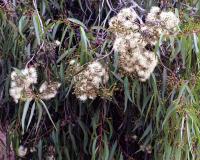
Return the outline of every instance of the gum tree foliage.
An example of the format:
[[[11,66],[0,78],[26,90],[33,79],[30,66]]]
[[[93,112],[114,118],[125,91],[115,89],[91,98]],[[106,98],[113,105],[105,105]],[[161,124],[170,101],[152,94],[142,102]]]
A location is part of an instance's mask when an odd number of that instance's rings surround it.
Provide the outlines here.
[[[199,68],[200,64],[199,49],[200,44],[199,37],[199,22],[200,4],[198,0],[184,1],[161,1],[145,0],[141,1],[125,0],[52,0],[30,1],[2,0],[0,8],[0,134],[0,146],[1,150],[0,157],[8,158],[19,157],[18,149],[20,145],[28,149],[25,158],[30,159],[47,159],[51,157],[58,159],[95,159],[112,160],[133,159],[196,160],[200,158],[200,106],[199,102],[200,88],[200,77]],[[108,31],[108,22],[111,17],[117,14],[121,8],[133,6],[141,18],[145,21],[145,16],[152,5],[156,5],[165,10],[173,10],[181,19],[180,32],[176,37],[168,37],[168,41],[163,41],[161,36],[159,42],[153,49],[159,56],[159,63],[156,69],[147,82],[143,83],[132,77],[120,78],[117,73],[118,53],[112,52],[113,35]],[[26,66],[37,65],[39,84],[46,80],[57,80],[62,84],[56,97],[49,101],[21,102],[16,105],[9,95],[10,81],[10,75],[14,68],[22,69]],[[99,59],[104,63],[109,65],[109,84],[103,88],[101,98],[80,102],[73,93],[73,77],[76,73],[70,72],[70,59],[75,59],[84,65],[93,60]],[[53,43],[57,40],[61,43],[53,48]],[[23,129],[21,124],[25,125]]]

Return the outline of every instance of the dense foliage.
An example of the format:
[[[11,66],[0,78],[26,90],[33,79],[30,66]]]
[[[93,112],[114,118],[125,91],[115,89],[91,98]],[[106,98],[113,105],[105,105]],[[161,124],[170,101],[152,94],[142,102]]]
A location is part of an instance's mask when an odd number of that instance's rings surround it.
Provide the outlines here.
[[[84,159],[121,160],[125,159],[148,160],[152,159],[159,160],[200,160],[200,50],[199,32],[200,28],[200,4],[199,0],[167,1],[145,0],[141,1],[125,0],[43,0],[34,1],[12,0],[2,0],[0,4],[0,159],[15,159],[19,158],[28,159],[67,159],[71,160]],[[109,28],[108,21],[122,9],[131,6],[144,23],[151,6],[158,6],[164,11],[172,11],[180,18],[179,34],[166,36],[161,34],[155,46],[146,46],[158,56],[158,64],[148,80],[142,83],[137,77],[128,75],[122,76],[119,67],[119,58],[120,54],[112,49],[115,37]],[[92,93],[95,98],[76,97],[80,92],[76,87],[81,87],[83,83],[77,84],[76,82],[82,72],[85,77],[88,69],[93,61],[99,61],[105,68],[101,68],[101,76],[97,78],[102,83]],[[13,99],[17,94],[10,91],[11,86],[18,77],[13,79],[12,75],[27,72],[25,68],[35,67],[37,71],[37,82],[24,94],[29,95],[29,99],[23,98],[21,100]],[[73,63],[80,63],[79,68],[73,67]],[[25,84],[29,82],[21,80],[20,83]]]

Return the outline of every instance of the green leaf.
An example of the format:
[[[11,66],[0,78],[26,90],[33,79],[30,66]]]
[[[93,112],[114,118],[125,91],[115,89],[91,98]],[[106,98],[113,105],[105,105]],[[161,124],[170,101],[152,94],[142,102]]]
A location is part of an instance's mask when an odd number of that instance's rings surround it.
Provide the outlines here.
[[[173,150],[175,151],[175,160],[181,160],[181,153],[182,153],[180,148],[178,146],[177,149]]]
[[[71,123],[68,127],[69,135],[70,135],[70,139],[72,143],[72,146],[75,152],[77,153],[77,148],[75,138],[73,134],[72,135],[72,130]]]
[[[164,159],[167,160],[171,160],[171,154],[172,156],[171,151],[172,149],[170,145],[166,145],[165,150],[165,155],[164,153],[165,157]]]
[[[55,39],[56,34],[59,30],[58,31],[60,24],[60,23],[56,23],[53,28],[52,35],[52,39],[56,40]]]
[[[38,111],[38,119],[36,127],[36,131],[38,129],[39,125],[40,122],[42,118],[42,114],[43,112],[42,107],[38,101],[36,101],[37,106],[36,104]]]
[[[167,72],[166,68],[163,69],[163,73],[162,76],[163,74],[162,79],[162,98],[164,98],[167,84]]]
[[[191,145],[191,137],[190,128],[188,120],[186,120],[186,126],[187,134],[187,138],[190,149],[190,151],[192,146]]]
[[[42,105],[45,109],[49,117],[49,118],[51,121],[55,129],[57,130],[57,128],[52,119],[47,107],[45,103],[40,99],[41,100],[39,100]]]
[[[37,154],[38,152],[38,159],[41,160],[42,160],[42,140],[40,140],[37,146],[38,150]]]
[[[60,43],[62,44],[66,34],[68,30],[68,26],[64,28],[66,29],[63,31]],[[59,48],[60,51],[62,45],[60,45]]]
[[[86,149],[88,143],[88,139],[87,128],[86,127],[81,120],[78,120],[78,122],[84,134],[83,144],[84,146],[84,152],[87,153],[88,153],[87,151],[87,147]]]
[[[141,142],[144,138],[145,137],[151,132],[152,128],[152,124],[150,123],[144,132],[141,138],[140,139]]]
[[[28,123],[26,130],[28,130],[28,128],[30,124],[33,117],[33,116],[35,109],[35,101],[32,106],[30,115]]]
[[[67,160],[70,160],[70,155],[68,147],[65,145],[64,147],[64,151],[65,157]]]
[[[30,100],[27,100],[25,103],[24,107],[21,121],[22,125],[22,132],[24,135],[25,125],[25,120],[28,110],[30,102]]]
[[[107,142],[108,142],[106,134],[104,134],[104,139],[103,140],[104,146],[104,150],[103,154],[104,160],[108,160],[109,156],[109,150]]]
[[[86,61],[87,63],[87,57],[88,47],[89,41],[86,34],[84,29],[82,28],[84,27],[80,27],[81,40],[80,44],[81,46],[80,61],[81,65],[85,63]]]
[[[124,82],[125,95],[126,95],[131,102],[132,102],[132,100],[130,94],[129,86],[129,82],[127,77],[125,77]]]
[[[199,52],[198,42],[198,38],[196,34],[197,33],[193,33],[193,36],[195,49],[196,54],[200,53]]]
[[[69,96],[71,90],[74,84],[73,80],[72,79],[70,85],[67,89],[69,89],[67,91],[67,95],[66,93],[65,98]]]
[[[96,160],[96,153],[98,149],[99,148],[95,145],[97,145],[97,141],[98,137],[95,137],[95,138],[92,144],[92,158],[90,159],[95,160]]]
[[[124,113],[127,109],[128,103],[128,98],[125,94],[124,101]]]
[[[77,48],[73,47],[75,48],[70,48],[65,51],[59,58],[56,62],[57,63],[61,62],[64,58],[70,56],[71,53],[75,51],[74,50]]]
[[[35,14],[33,14],[33,22],[36,36],[38,44],[39,46],[41,44],[41,40],[42,30],[41,28],[39,19],[37,15]]]
[[[82,22],[77,19],[73,18],[67,18],[67,20],[68,20],[76,24],[77,24],[85,29],[87,29],[87,28]]]
[[[22,16],[19,21],[19,25],[18,26],[20,35],[25,39],[26,39],[26,38],[23,33],[25,26],[27,25],[26,16]]]
[[[114,52],[114,69],[115,67],[114,73],[116,73],[118,68],[119,58],[119,53],[118,52]]]
[[[155,75],[152,73],[152,81],[153,79],[152,84],[155,97],[157,97],[158,93],[157,83]]]
[[[172,105],[168,108],[167,113],[163,122],[162,127],[162,129],[169,118],[170,118],[171,114],[173,114],[176,110],[178,106],[179,105]]]
[[[114,159],[115,151],[117,147],[117,141],[115,141],[114,145],[113,145],[111,150],[110,153],[109,160],[113,160]]]

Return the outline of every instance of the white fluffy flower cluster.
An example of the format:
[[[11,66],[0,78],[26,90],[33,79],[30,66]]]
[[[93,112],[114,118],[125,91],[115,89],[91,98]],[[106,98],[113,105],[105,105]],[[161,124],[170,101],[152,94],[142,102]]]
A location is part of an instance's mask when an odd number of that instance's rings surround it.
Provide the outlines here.
[[[43,99],[48,100],[54,98],[56,96],[58,88],[62,85],[61,84],[57,82],[49,82],[49,84],[46,80],[44,83],[43,82],[39,89],[39,94],[40,92],[39,97],[41,97]]]
[[[29,67],[31,68],[27,68],[20,70],[16,70],[11,73],[11,87],[9,91],[10,95],[11,95],[16,103],[18,103],[18,100],[24,95],[28,100],[28,98],[32,99],[32,93],[30,89],[30,85],[33,84],[37,83],[37,73],[35,68],[33,67]]]
[[[134,75],[138,77],[140,81],[146,81],[154,70],[156,66],[158,61],[156,56],[152,50],[155,45],[158,41],[161,34],[166,35],[174,35],[177,33],[178,29],[179,20],[173,12],[167,12],[163,11],[161,12],[159,7],[151,7],[151,9],[146,18],[146,23],[142,24],[138,23],[141,21],[136,13],[131,7],[122,9],[119,13],[110,20],[109,24],[109,28],[115,35],[115,40],[113,46],[114,51],[119,52],[119,64],[123,74],[127,74]],[[147,47],[150,46],[150,48]]]
[[[18,149],[18,152],[17,153],[19,157],[25,157],[27,153],[28,149],[22,145],[20,145]]]
[[[74,87],[74,91],[77,97],[82,101],[84,101],[88,99],[93,99],[97,97],[101,83],[102,84],[108,83],[107,82],[109,78],[108,73],[104,67],[98,62],[93,62],[90,64],[82,71],[75,76],[74,77],[75,86]]]
[[[35,67],[31,67],[20,70],[17,70],[17,69],[11,73],[11,84],[9,92],[10,96],[14,98],[15,103],[18,103],[19,99],[24,100],[30,100],[34,99],[35,95],[32,88],[31,87],[32,84],[36,84],[37,82],[37,72]],[[48,100],[52,98],[57,94],[57,90],[60,86],[60,83],[56,82],[50,82],[49,84],[46,82],[44,82],[40,87],[38,96],[42,99]]]
[[[150,76],[156,66],[158,61],[156,56],[154,53],[154,52],[146,50],[144,47],[144,46],[142,43],[146,44],[140,39],[134,38],[130,40],[127,40],[127,38],[117,38],[113,46],[114,50],[120,52],[119,60],[119,64],[124,73],[129,75],[133,74],[137,76],[138,77],[140,81],[146,81]]]
[[[109,29],[117,36],[122,36],[132,34],[132,32],[133,32],[139,29],[139,26],[137,21],[136,21],[138,16],[134,10],[130,7],[131,8],[125,8],[121,10],[120,11],[117,15],[111,18],[109,22]]]
[[[138,77],[140,81],[146,81],[150,76],[157,64],[157,58],[154,53],[154,52],[147,50],[146,51],[146,47],[149,43],[148,39],[140,32],[141,28],[140,24],[137,21],[138,16],[136,12],[130,8],[125,8],[120,11],[117,15],[110,20],[109,26],[110,30],[114,33],[116,37],[113,46],[114,51],[119,52],[119,63],[120,67],[125,74],[133,74]],[[128,24],[130,25],[125,25]]]
[[[148,28],[152,33],[157,34],[158,37],[160,34],[169,35],[173,35],[177,33],[178,31],[178,26],[180,22],[179,18],[177,18],[175,14],[173,12],[169,11],[161,11],[159,7],[153,6],[148,14],[146,19],[146,23],[148,27]],[[155,33],[156,32],[158,33]]]

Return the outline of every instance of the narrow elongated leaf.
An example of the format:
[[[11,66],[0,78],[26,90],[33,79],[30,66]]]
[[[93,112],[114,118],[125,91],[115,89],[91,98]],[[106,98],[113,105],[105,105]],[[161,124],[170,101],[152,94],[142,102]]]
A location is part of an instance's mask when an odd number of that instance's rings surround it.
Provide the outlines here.
[[[152,125],[151,122],[145,130],[141,138],[140,139],[141,142],[151,131],[152,129]]]
[[[84,152],[87,153],[88,153],[86,148],[88,143],[88,136],[86,126],[81,122],[83,121],[78,120],[78,122],[84,134],[83,144],[84,146]]]
[[[41,33],[42,35],[41,31],[42,32],[39,19],[37,15],[35,13],[33,16],[33,22],[36,36],[38,44],[39,46],[41,43]]]
[[[62,34],[61,40],[60,43],[62,44],[66,34],[68,30],[68,27],[66,27]],[[61,48],[61,44],[59,47],[59,51]]]
[[[109,150],[107,142],[107,137],[105,133],[104,136],[104,142],[103,140],[104,146],[104,155],[103,153],[104,160],[108,160],[109,156]]]
[[[35,101],[32,106],[30,115],[29,119],[26,130],[28,130],[30,124],[34,114],[35,108]]]
[[[92,160],[96,160],[96,153],[98,149],[97,144],[96,146],[98,137],[95,137],[95,138],[92,145]]]
[[[110,153],[109,160],[113,160],[114,158],[115,153],[117,146],[117,141],[115,141],[114,145],[113,145],[111,150]]]
[[[87,62],[88,46],[89,42],[86,34],[84,29],[82,28],[84,27],[80,27],[81,39],[80,45],[81,47],[80,59],[80,63],[81,65]]]
[[[25,27],[27,23],[26,18],[26,16],[22,16],[19,21],[19,25],[18,26],[20,35],[25,39],[26,39],[23,33]]]
[[[68,18],[66,19],[74,23],[79,25],[85,29],[87,29],[87,28],[82,22],[77,19],[73,18]]]
[[[74,48],[70,48],[66,50],[59,58],[56,63],[60,63],[64,58],[70,56],[70,54],[76,49]]]
[[[43,112],[42,107],[39,102],[36,101],[37,106],[36,104],[38,111],[38,119],[36,127],[36,131],[38,129],[40,121],[41,121]]]
[[[38,150],[38,159],[41,160],[42,160],[42,140],[40,140],[37,146]]]
[[[198,38],[196,34],[197,33],[193,33],[194,44],[195,48],[195,51],[198,55],[199,51],[198,42]]]
[[[129,86],[129,82],[127,77],[125,77],[124,82],[125,95],[126,95],[131,102],[132,102],[132,100],[130,94]]]
[[[68,129],[69,133],[71,142],[72,142],[72,146],[75,151],[77,152],[77,148],[75,138],[73,134],[72,133],[72,128],[70,124],[68,127]]]
[[[57,131],[57,128],[52,119],[47,107],[45,103],[41,100],[39,100],[41,104],[42,104],[46,111],[49,117],[49,118],[54,126],[54,127]]]
[[[24,107],[21,121],[22,125],[22,133],[24,133],[25,127],[25,120],[28,110],[30,102],[30,100],[27,100],[25,103]]]
[[[173,105],[169,107],[167,111],[167,113],[163,122],[162,126],[163,128],[165,124],[170,117],[172,113],[173,114],[175,112],[178,106],[178,105],[173,106],[175,105]]]

